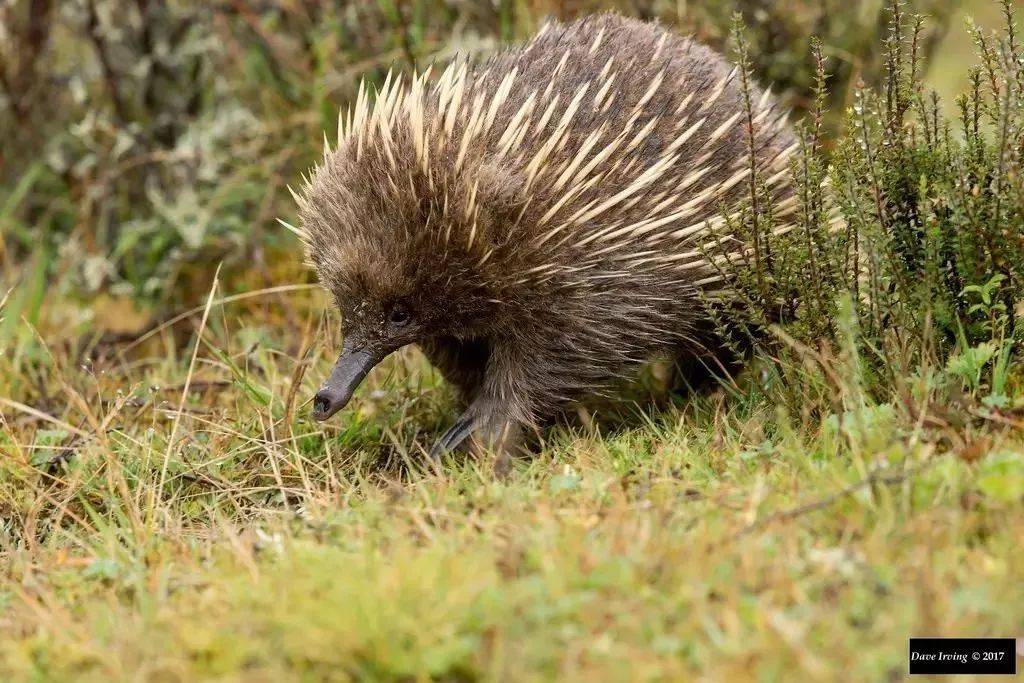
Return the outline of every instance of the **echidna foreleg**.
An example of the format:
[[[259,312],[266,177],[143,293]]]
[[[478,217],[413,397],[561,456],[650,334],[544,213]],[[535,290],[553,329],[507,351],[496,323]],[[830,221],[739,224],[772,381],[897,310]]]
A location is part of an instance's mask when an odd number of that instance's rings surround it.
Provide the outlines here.
[[[500,459],[514,451],[520,443],[522,430],[520,423],[512,419],[502,411],[488,409],[488,399],[479,399],[472,404],[440,438],[431,449],[430,457],[437,458],[460,447],[471,438],[474,446],[493,453]]]
[[[484,340],[463,341],[451,339],[435,340],[423,345],[423,350],[431,361],[459,391],[468,404],[466,410],[431,449],[431,456],[437,457],[458,448],[472,438],[472,446],[494,453],[500,460],[517,449],[521,440],[523,423],[528,422],[531,414],[528,409],[530,390],[525,374],[528,365],[523,360],[528,354],[517,353],[517,346],[506,343],[495,345]]]
[[[477,420],[477,416],[467,411],[446,431],[430,450],[430,457],[436,459],[458,448],[473,431],[476,425]]]

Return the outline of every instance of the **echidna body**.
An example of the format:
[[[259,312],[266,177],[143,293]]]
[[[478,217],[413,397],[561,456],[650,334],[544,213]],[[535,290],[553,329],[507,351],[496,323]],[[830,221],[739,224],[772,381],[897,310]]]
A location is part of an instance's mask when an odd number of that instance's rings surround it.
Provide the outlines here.
[[[605,388],[656,354],[716,354],[705,336],[707,291],[724,289],[723,269],[712,262],[748,248],[721,234],[722,216],[747,191],[753,171],[774,196],[776,218],[796,212],[787,170],[795,139],[774,99],[751,84],[744,92],[740,73],[712,50],[657,26],[607,14],[572,23],[547,25],[530,43],[494,57],[478,68],[457,60],[434,81],[423,73],[406,86],[391,77],[372,102],[365,89],[339,127],[338,149],[329,149],[298,197],[307,256],[343,313],[344,345],[335,370],[316,397],[313,416],[324,420],[343,407],[367,372],[386,355],[407,344],[417,344],[464,397],[468,408],[436,446],[439,451],[453,448],[471,434],[490,447],[506,447],[522,426],[542,423],[565,403]]]

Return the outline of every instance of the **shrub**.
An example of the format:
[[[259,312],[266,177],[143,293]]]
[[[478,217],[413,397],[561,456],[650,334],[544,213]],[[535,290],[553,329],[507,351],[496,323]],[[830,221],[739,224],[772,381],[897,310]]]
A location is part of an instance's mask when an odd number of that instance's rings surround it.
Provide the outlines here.
[[[813,345],[837,334],[844,300],[848,302],[847,320],[870,365],[885,379],[876,389],[895,389],[932,353],[940,363],[950,358],[952,373],[976,390],[982,368],[989,368],[1005,382],[1009,356],[1018,352],[1024,308],[1024,200],[1020,157],[1024,144],[1024,60],[1009,0],[1002,0],[1006,27],[996,36],[973,28],[981,66],[971,70],[972,90],[958,99],[959,119],[947,119],[937,95],[923,88],[921,44],[925,19],[905,13],[900,3],[893,1],[883,53],[885,77],[878,89],[855,83],[852,106],[846,111],[844,129],[829,152],[822,138],[828,63],[817,43],[812,50],[816,73],[812,111],[800,127],[801,151],[793,165],[800,207],[791,232],[775,236],[785,222],[773,216],[764,186],[755,177],[748,200],[728,228],[759,248],[731,265],[742,306],[727,324],[744,330],[764,350],[774,354],[772,326],[781,321],[794,342]],[[749,72],[749,47],[739,19],[733,36],[741,67]]]

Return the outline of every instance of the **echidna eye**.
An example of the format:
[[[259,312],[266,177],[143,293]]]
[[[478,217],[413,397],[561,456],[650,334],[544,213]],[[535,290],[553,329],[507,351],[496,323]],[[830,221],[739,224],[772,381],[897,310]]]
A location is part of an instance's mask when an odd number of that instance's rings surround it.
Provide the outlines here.
[[[395,306],[391,311],[389,315],[389,323],[396,325],[404,325],[409,321],[410,316],[407,310],[400,306]]]

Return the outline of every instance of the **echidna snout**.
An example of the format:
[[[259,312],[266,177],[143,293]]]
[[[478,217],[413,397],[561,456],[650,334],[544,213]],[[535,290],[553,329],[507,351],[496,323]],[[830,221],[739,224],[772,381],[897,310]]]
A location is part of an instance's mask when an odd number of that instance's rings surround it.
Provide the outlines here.
[[[327,420],[343,408],[350,400],[354,392],[369,372],[382,359],[365,348],[356,350],[344,348],[328,378],[314,397],[313,416],[317,421]]]
[[[406,84],[391,75],[374,98],[362,87],[353,108],[340,118],[337,149],[329,148],[297,196],[303,227],[295,228],[322,283],[342,309],[345,344],[336,366],[314,400],[314,417],[325,420],[345,405],[369,370],[390,352],[415,343],[458,393],[465,410],[438,442],[435,452],[450,450],[469,437],[499,451],[514,446],[523,428],[544,423],[568,403],[608,389],[654,355],[717,368],[727,355],[711,312],[731,305],[731,266],[748,262],[752,247],[728,229],[742,222],[740,201],[753,187],[772,204],[773,233],[790,232],[800,208],[790,181],[790,161],[798,146],[781,107],[713,50],[654,25],[606,14],[567,24],[549,23],[529,44],[500,53],[478,67],[458,59],[435,78],[421,73]]]

